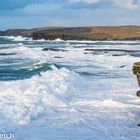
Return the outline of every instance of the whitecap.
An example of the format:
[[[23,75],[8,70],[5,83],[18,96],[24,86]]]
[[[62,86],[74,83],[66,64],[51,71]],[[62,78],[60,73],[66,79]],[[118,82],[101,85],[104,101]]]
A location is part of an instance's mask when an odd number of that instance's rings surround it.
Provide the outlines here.
[[[31,118],[36,118],[40,115],[42,114],[46,114],[46,118],[49,110],[55,110],[59,109],[60,110],[64,108],[67,108],[67,98],[69,90],[69,87],[72,87],[73,81],[77,75],[64,68],[59,70],[53,66],[54,70],[40,73],[40,77],[39,75],[34,76],[30,79],[7,82],[1,82],[0,85],[0,113],[4,114],[7,118],[9,118],[16,123],[21,124],[25,124],[31,121],[33,119]]]

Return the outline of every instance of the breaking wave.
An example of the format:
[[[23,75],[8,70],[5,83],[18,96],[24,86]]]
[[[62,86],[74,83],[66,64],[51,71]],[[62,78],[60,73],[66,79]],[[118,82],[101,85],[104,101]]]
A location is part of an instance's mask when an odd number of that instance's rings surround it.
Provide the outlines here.
[[[52,112],[58,110],[60,111],[68,107],[68,103],[67,98],[69,96],[68,93],[73,91],[69,91],[73,85],[72,86],[73,81],[78,75],[66,69],[62,68],[63,69],[58,69],[54,66],[52,66],[53,70],[45,72],[41,72],[40,75],[33,76],[32,78],[24,80],[20,80],[8,82],[9,81],[1,83],[0,84],[1,93],[0,91],[0,114],[2,113],[4,116],[19,124],[25,124],[31,121],[32,120],[39,118],[39,116],[44,115],[49,115],[46,113]]]
[[[8,39],[8,40],[20,42],[18,41],[32,41],[32,38],[20,36],[1,36],[0,38]]]

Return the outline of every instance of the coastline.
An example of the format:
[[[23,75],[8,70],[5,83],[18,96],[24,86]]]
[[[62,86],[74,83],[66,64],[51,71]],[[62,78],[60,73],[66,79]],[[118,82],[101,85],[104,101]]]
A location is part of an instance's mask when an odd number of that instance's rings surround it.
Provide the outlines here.
[[[140,40],[140,26],[93,26],[91,27],[48,27],[42,28],[24,29],[11,29],[4,31],[0,31],[0,36],[15,36],[32,37],[34,41],[35,40],[45,39],[46,40],[54,40],[58,38],[62,39],[63,40],[90,40],[94,41],[101,40],[105,41],[105,40],[109,41],[120,40]]]

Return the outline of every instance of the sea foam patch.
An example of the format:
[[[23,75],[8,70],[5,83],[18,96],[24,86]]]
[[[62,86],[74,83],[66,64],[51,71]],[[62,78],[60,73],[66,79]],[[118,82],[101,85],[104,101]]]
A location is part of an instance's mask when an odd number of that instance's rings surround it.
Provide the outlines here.
[[[8,82],[0,83],[0,112],[5,116],[15,122],[21,124],[25,124],[29,122],[34,118],[34,119],[41,115],[46,114],[46,118],[50,109],[53,113],[53,109],[55,110],[63,108],[67,108],[67,99],[66,99],[68,91],[72,85],[72,81],[75,75],[77,74],[72,73],[69,71],[65,69],[61,69],[59,70],[55,68],[54,70],[40,73],[40,76],[38,75],[32,77],[31,79],[14,81]]]

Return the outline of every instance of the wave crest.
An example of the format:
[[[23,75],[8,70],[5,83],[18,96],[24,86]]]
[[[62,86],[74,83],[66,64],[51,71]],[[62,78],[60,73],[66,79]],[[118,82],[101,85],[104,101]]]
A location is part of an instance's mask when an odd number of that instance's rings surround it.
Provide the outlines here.
[[[25,124],[29,122],[33,119],[37,119],[38,117],[39,116],[45,114],[46,116],[48,112],[53,112],[53,110],[60,110],[67,107],[67,100],[66,96],[68,96],[69,88],[70,87],[72,87],[73,80],[78,75],[68,70],[63,68],[59,70],[54,66],[52,71],[42,72],[39,77],[39,75],[34,76],[30,79],[14,81],[10,82],[4,82],[0,83],[0,90],[1,88],[0,97],[0,112],[13,121],[19,124]]]

